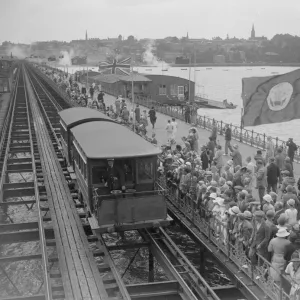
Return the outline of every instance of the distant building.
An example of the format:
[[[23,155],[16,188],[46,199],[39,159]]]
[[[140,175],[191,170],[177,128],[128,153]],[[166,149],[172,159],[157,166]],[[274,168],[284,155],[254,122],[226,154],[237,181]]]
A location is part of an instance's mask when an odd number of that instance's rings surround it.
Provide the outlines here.
[[[259,42],[267,40],[267,38],[263,36],[259,37],[256,37],[255,28],[254,29],[254,24],[253,24],[251,32],[251,35],[249,39],[251,41],[255,41],[256,43],[260,43]]]
[[[251,39],[255,39],[255,33],[254,24],[253,24],[251,32]]]

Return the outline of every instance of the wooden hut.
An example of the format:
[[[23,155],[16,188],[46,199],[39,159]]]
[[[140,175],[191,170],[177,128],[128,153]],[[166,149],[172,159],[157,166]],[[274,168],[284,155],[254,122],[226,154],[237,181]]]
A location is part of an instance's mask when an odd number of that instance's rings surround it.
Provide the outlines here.
[[[151,79],[151,83],[149,86],[149,94],[150,98],[162,104],[175,105],[181,104],[184,102],[189,100],[189,87],[191,92],[190,100],[193,101],[195,94],[195,83],[186,79],[174,76],[164,75],[151,75],[146,74],[147,78]]]

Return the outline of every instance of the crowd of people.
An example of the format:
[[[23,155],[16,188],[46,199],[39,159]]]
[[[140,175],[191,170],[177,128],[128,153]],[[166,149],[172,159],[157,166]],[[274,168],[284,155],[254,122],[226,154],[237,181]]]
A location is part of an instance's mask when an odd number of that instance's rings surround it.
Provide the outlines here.
[[[231,128],[227,124],[223,131],[225,139],[224,150],[218,139],[218,129],[215,122],[206,145],[199,145],[199,134],[196,126],[192,126],[180,144],[176,143],[178,124],[174,118],[166,123],[166,144],[162,146],[162,153],[158,170],[160,183],[168,190],[169,195],[178,201],[183,201],[208,222],[214,236],[221,241],[223,245],[232,247],[241,253],[254,265],[260,267],[266,260],[271,264],[264,276],[269,276],[279,285],[281,273],[290,276],[292,284],[290,292],[291,299],[298,299],[300,292],[300,184],[300,180],[296,181],[294,171],[294,158],[297,147],[292,138],[286,143],[287,151],[282,147],[275,147],[271,137],[267,138],[266,151],[257,150],[253,156],[244,157],[237,144],[231,145]],[[136,131],[141,134],[151,142],[157,144],[155,132],[149,140],[147,136],[148,117],[154,129],[157,117],[154,108],[142,111],[138,104],[129,110],[125,101],[121,96],[117,98],[113,106],[105,109],[105,104],[100,107],[104,94],[99,91],[92,85],[89,92],[92,102],[92,106],[97,102],[96,108],[104,110],[110,116],[129,126],[135,126]],[[84,95],[88,94],[83,88],[80,92],[76,82],[69,81],[67,88],[71,94]],[[190,123],[190,114],[186,113],[186,123]],[[59,85],[66,79],[56,79]],[[96,101],[94,94],[98,94]]]
[[[183,146],[172,142],[171,134],[175,137],[171,129],[169,133],[167,125],[168,143],[162,147],[163,153],[159,169],[160,181],[166,185],[169,195],[178,201],[182,201],[208,222],[213,233],[225,246],[231,245],[236,251],[240,251],[254,265],[261,266],[265,261],[269,261],[271,265],[266,274],[279,284],[280,280],[280,274],[284,272],[292,278],[294,283],[290,295],[296,295],[300,286],[300,230],[299,226],[300,210],[300,180],[296,183],[293,166],[294,155],[297,148],[293,140],[289,139],[286,154],[282,147],[275,148],[270,137],[265,153],[258,149],[253,157],[244,157],[237,144],[231,145],[231,131],[229,126],[224,127],[225,143],[225,153],[217,139],[218,132],[215,125],[206,145],[202,145],[199,152],[198,145],[199,136],[196,127],[191,127],[187,136],[182,138]],[[171,121],[168,121],[169,128],[175,128]]]

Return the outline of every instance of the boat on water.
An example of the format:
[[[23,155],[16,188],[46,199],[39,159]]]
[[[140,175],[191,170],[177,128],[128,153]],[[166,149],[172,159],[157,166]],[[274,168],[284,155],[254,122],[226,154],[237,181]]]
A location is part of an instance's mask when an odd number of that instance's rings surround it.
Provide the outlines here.
[[[194,103],[198,108],[202,108],[221,109],[234,109],[238,106],[232,103],[228,103],[226,99],[222,101],[215,100],[209,99],[207,97],[199,95],[195,95],[194,99]]]

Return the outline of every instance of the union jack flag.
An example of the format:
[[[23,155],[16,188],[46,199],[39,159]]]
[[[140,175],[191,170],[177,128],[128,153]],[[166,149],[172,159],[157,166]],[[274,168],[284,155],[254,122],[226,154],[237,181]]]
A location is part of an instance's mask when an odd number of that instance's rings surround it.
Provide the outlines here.
[[[116,58],[109,58],[105,61],[99,63],[99,72],[103,74],[110,74],[125,75],[129,75],[130,73],[130,67],[131,59],[130,57],[128,58],[119,60]]]

